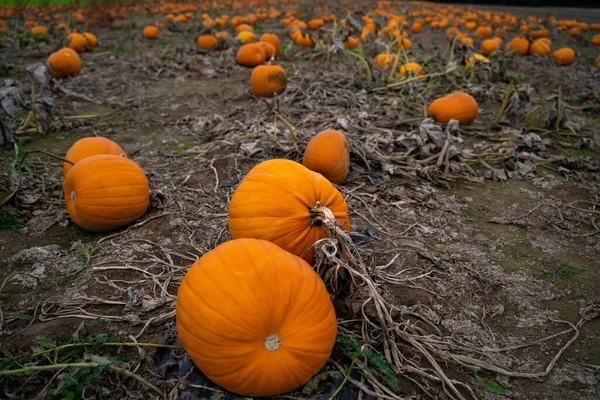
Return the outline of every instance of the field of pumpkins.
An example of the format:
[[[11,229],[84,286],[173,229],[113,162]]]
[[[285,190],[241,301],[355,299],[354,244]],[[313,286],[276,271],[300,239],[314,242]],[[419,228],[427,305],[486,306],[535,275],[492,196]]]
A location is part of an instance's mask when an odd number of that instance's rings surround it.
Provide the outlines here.
[[[528,8],[407,1],[130,1],[16,3],[0,8],[0,399],[235,399],[272,396],[283,399],[598,399],[600,395],[600,13],[597,9]]]

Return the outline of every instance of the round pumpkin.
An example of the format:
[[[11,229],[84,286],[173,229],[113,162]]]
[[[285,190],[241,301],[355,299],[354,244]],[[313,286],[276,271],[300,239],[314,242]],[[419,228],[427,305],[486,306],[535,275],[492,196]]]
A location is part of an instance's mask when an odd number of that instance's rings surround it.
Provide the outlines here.
[[[274,47],[274,54],[275,56],[279,56],[281,52],[281,44],[279,39],[277,35],[273,34],[266,33],[261,36],[261,42],[269,43],[270,44]]]
[[[337,324],[335,312],[328,293],[321,279],[304,260],[267,241],[252,239],[237,239],[222,244],[205,254],[190,267],[179,288],[176,303],[176,326],[183,346],[198,368],[211,380],[229,391],[245,396],[271,396],[290,391],[303,385],[324,366],[330,355],[336,338]]]
[[[340,183],[345,180],[349,172],[349,156],[348,147],[345,135],[341,132],[336,130],[324,130],[310,140],[304,153],[303,165],[312,171],[320,173],[333,183]]]
[[[570,48],[562,48],[560,49],[555,51],[552,55],[553,59],[559,64],[564,66],[569,65],[571,65],[575,60],[575,52]]]
[[[550,54],[551,49],[547,42],[545,41],[540,40],[536,40],[536,41],[532,43],[530,47],[529,52],[531,55],[546,55]]]
[[[244,44],[251,43],[255,43],[257,40],[256,36],[254,32],[242,31],[237,36],[241,43]]]
[[[86,137],[88,138],[83,138],[75,142],[69,149],[66,154],[65,159],[66,159],[74,163],[80,162],[79,161],[90,156],[101,154],[111,154],[119,156],[127,157],[123,149],[118,144],[111,140],[103,137]],[[65,178],[72,166],[71,164],[65,162],[63,165],[63,174]]]
[[[35,26],[30,31],[32,35],[39,37],[41,37],[45,36],[47,32],[47,28],[44,26]]]
[[[600,69],[600,55],[598,55],[598,57],[596,59],[594,64],[595,68]]]
[[[216,37],[212,35],[208,34],[209,35],[202,35],[197,38],[196,43],[196,44],[199,49],[206,50],[214,50],[218,49],[218,41]]]
[[[474,35],[477,38],[483,39],[487,39],[491,37],[492,33],[492,28],[488,26],[480,26],[475,30]]]
[[[68,45],[67,47],[71,48],[79,53],[85,52],[88,46],[88,43],[84,36],[78,33],[71,33],[68,37]]]
[[[520,37],[516,37],[510,41],[505,47],[505,51],[513,51],[518,56],[523,56],[527,55],[529,48],[529,42],[526,38]]]
[[[69,77],[77,76],[81,70],[82,65],[80,57],[76,51],[67,47],[60,50],[50,55],[46,64],[48,70],[53,77],[57,79],[63,79]]]
[[[146,26],[143,30],[142,35],[147,39],[154,40],[158,39],[158,38],[160,34],[159,29],[155,26]]]
[[[84,32],[82,36],[86,39],[87,45],[88,48],[93,49],[97,47],[97,37],[93,34],[89,32]]]
[[[88,231],[97,232],[105,232],[115,230],[126,226],[144,214],[149,204],[149,185],[145,173],[139,165],[130,159],[111,154],[101,154],[87,157],[76,163],[69,171],[66,177],[64,187],[65,202],[70,216],[77,224]]]
[[[478,112],[478,105],[475,99],[467,93],[461,92],[457,92],[438,99],[431,103],[427,109],[427,116],[434,118],[438,123],[447,124],[451,119],[458,120],[463,125],[469,125],[476,119]]]
[[[261,64],[265,62],[266,58],[266,53],[263,47],[256,43],[250,43],[244,45],[240,47],[236,56],[236,62],[243,66],[250,67],[254,67]]]
[[[598,34],[593,36],[591,42],[593,45],[600,46],[600,34]]]
[[[254,68],[251,75],[251,84],[254,94],[258,97],[264,97],[268,98],[273,97],[275,94],[279,95],[285,91],[287,84],[287,76],[284,69],[280,66],[276,65],[259,65]]]
[[[400,38],[397,43],[396,45],[396,49],[398,50],[402,48],[408,51],[410,51],[412,48],[412,42],[407,38]]]
[[[491,54],[497,50],[500,47],[500,43],[495,39],[487,39],[482,42],[480,51],[482,55],[487,56]]]
[[[396,60],[396,56],[394,54],[386,53],[379,53],[374,59],[374,64],[378,67],[383,69],[386,68],[391,68],[394,64]]]
[[[349,36],[344,42],[344,48],[347,49],[354,49],[358,48],[359,43],[359,39],[353,36]]]
[[[314,258],[314,251],[307,251],[316,241],[328,237],[327,232],[321,227],[314,214],[310,210],[320,204],[330,210],[343,230],[350,230],[346,203],[340,193],[323,175],[314,172],[296,162],[282,159],[273,159],[262,162],[250,170],[232,196],[229,209],[229,230],[232,238],[256,238],[270,241],[295,255],[302,256],[310,264]]]
[[[416,63],[412,62],[411,63],[405,64],[401,66],[399,71],[400,75],[404,76],[410,73],[416,76],[420,76],[423,75],[423,71],[420,65]]]

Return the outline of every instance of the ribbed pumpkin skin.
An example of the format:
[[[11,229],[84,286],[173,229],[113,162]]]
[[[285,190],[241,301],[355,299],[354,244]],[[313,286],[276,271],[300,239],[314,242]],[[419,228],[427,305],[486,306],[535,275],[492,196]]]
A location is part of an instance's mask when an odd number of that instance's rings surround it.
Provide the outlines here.
[[[439,123],[445,124],[454,119],[459,121],[463,125],[469,125],[476,119],[478,112],[478,105],[475,99],[467,93],[459,92],[437,99],[428,106],[427,115],[435,119]]]
[[[280,159],[274,159],[260,163],[250,170],[232,196],[229,209],[229,230],[232,238],[256,238],[272,242],[295,255],[300,256],[318,240],[328,236],[320,226],[311,226],[311,218],[309,207],[315,206],[317,202],[330,209],[344,230],[350,230],[346,203],[341,195],[326,178],[293,161]],[[303,257],[307,262],[312,263],[315,251],[310,251]]]
[[[75,163],[89,156],[101,154],[111,154],[126,157],[124,150],[116,143],[109,139],[101,137],[89,137],[87,138],[83,138],[74,143],[69,149],[65,157],[66,159]],[[63,165],[63,174],[65,178],[72,165],[65,162]]]
[[[141,167],[132,160],[115,155],[102,154],[88,157],[80,161],[71,168],[66,178],[64,188],[65,200],[68,212],[72,219],[84,229],[94,232],[106,232],[126,226],[144,214],[149,204],[149,185],[145,174]]]
[[[324,130],[310,140],[304,153],[303,165],[312,171],[320,173],[333,183],[340,183],[345,180],[349,172],[349,155],[345,136],[342,132],[335,130]]]
[[[208,378],[230,391],[245,396],[270,396],[290,391],[304,384],[323,367],[330,355],[336,338],[337,321],[331,300],[321,279],[304,260],[266,241],[253,239],[236,239],[222,244],[204,255],[190,267],[179,289],[176,304],[176,325],[182,344],[193,361]],[[265,339],[274,333],[280,338],[280,347],[274,351],[265,349]]]

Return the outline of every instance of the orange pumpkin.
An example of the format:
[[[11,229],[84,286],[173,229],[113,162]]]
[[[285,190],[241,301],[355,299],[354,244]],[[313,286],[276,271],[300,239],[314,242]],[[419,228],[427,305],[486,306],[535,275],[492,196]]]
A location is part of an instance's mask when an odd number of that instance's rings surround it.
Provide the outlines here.
[[[145,213],[149,203],[149,188],[148,181],[144,172],[138,164],[129,159],[111,154],[101,154],[87,157],[76,163],[69,171],[65,180],[64,190],[66,206],[70,216],[80,227],[93,232],[105,232],[121,228],[128,225]]]
[[[577,37],[581,35],[581,29],[579,27],[575,27],[571,29],[570,28],[569,35],[572,37]]]
[[[76,163],[87,157],[100,154],[110,154],[127,157],[123,149],[116,143],[109,139],[102,137],[86,137],[88,138],[83,138],[75,142],[69,149],[66,154],[65,158],[71,162]],[[63,174],[65,178],[72,166],[71,164],[65,162],[63,165]]]
[[[251,75],[251,84],[254,94],[258,97],[263,97],[270,98],[277,94],[278,95],[285,91],[287,84],[287,76],[284,69],[280,66],[276,65],[259,65],[254,68]]]
[[[491,54],[497,50],[500,46],[500,44],[497,40],[493,39],[487,39],[482,42],[482,43],[480,51],[482,55],[487,56]]]
[[[537,40],[531,44],[529,52],[532,55],[549,55],[551,50],[550,47],[546,41]]]
[[[320,173],[333,183],[340,183],[345,180],[349,172],[349,157],[348,146],[345,135],[341,132],[336,130],[324,130],[310,140],[304,153],[303,165],[312,171]]]
[[[30,31],[32,35],[39,37],[43,37],[47,32],[47,28],[44,26],[35,26]]]
[[[427,116],[434,118],[438,123],[447,124],[451,119],[458,120],[463,125],[469,125],[476,119],[478,112],[478,105],[475,99],[467,93],[461,92],[457,92],[438,99],[431,103],[427,109]]]
[[[274,48],[274,54],[275,56],[279,56],[281,52],[281,44],[278,36],[274,34],[270,34],[266,33],[267,34],[263,34],[261,38],[261,42],[263,42],[271,44]]]
[[[64,79],[64,78],[77,76],[81,70],[82,65],[81,60],[77,52],[70,48],[63,48],[49,56],[46,65],[48,70],[53,77],[57,79]]]
[[[594,23],[590,25],[591,30],[594,31],[600,31],[600,23]]]
[[[560,49],[555,51],[552,55],[553,59],[559,64],[564,66],[569,65],[571,65],[575,60],[575,52],[570,48],[562,48]]]
[[[404,76],[408,74],[409,73],[413,74],[415,76],[419,76],[423,75],[423,71],[420,65],[416,63],[412,62],[411,63],[405,64],[400,67],[400,72],[399,70],[400,75]]]
[[[160,34],[159,29],[155,26],[147,26],[143,29],[142,33],[145,38],[151,40],[157,40]]]
[[[358,48],[359,42],[358,38],[351,36],[349,36],[344,43],[344,47],[347,49],[354,49]]]
[[[591,42],[593,45],[600,46],[600,34],[593,36]]]
[[[330,355],[336,338],[337,324],[334,308],[325,286],[318,275],[305,261],[267,241],[252,239],[237,239],[222,244],[205,254],[190,267],[179,288],[176,303],[176,326],[183,346],[196,365],[207,377],[227,390],[243,396],[271,396],[290,391],[303,385],[324,366]]]
[[[314,172],[296,162],[282,159],[272,159],[261,163],[251,169],[232,196],[229,209],[229,230],[232,238],[254,238],[267,240],[296,255],[301,256],[310,263],[314,258],[314,251],[308,251],[315,242],[328,236],[311,210],[319,203],[331,211],[342,228],[346,230],[350,228],[346,203],[338,190],[322,175]]]
[[[396,49],[398,50],[402,48],[409,51],[412,49],[412,42],[407,38],[399,38],[397,43],[396,44]]]
[[[520,37],[516,37],[510,41],[505,47],[505,51],[513,51],[518,56],[523,56],[527,55],[529,48],[529,42],[526,38]]]
[[[256,36],[253,32],[243,31],[237,35],[238,40],[239,39],[242,44],[255,43],[257,40]]]
[[[249,32],[254,33],[254,30],[250,25],[241,23],[243,24],[238,25],[235,30],[235,34],[238,35],[242,32]]]
[[[600,69],[600,56],[599,54],[595,61],[595,68]]]
[[[417,22],[416,22],[412,25],[411,30],[411,31],[413,34],[417,34],[421,32],[422,28],[422,24]]]
[[[274,46],[269,43],[260,41],[262,42],[258,42],[259,45],[264,49],[265,53],[265,59],[268,60],[272,60],[270,59],[274,56],[275,50]]]
[[[206,50],[214,50],[218,49],[218,41],[216,37],[212,35],[202,35],[197,38],[196,43],[196,44],[199,49]]]
[[[88,46],[88,43],[84,36],[78,33],[71,33],[68,37],[68,45],[67,47],[71,48],[74,50],[79,53],[85,52]]]
[[[384,68],[391,68],[394,64],[396,60],[396,56],[394,54],[386,53],[381,53],[376,56],[374,60],[374,64],[378,67],[383,69]]]
[[[492,33],[492,28],[487,26],[480,26],[475,30],[474,35],[477,38],[483,39],[487,39],[491,37]]]
[[[87,47],[91,49],[93,49],[97,47],[97,37],[93,34],[88,32],[84,32],[83,35],[87,43]]]
[[[321,19],[316,19],[314,20],[309,20],[307,23],[307,25],[308,29],[313,30],[317,30],[323,26],[324,25],[324,21]]]
[[[549,32],[547,29],[541,28],[543,29],[536,30],[531,32],[531,37],[535,39],[544,38],[548,38],[549,36]]]
[[[260,45],[257,43],[250,43],[244,45],[240,47],[236,56],[236,62],[243,66],[250,67],[254,67],[261,64],[265,62],[266,58],[266,53],[262,45]]]

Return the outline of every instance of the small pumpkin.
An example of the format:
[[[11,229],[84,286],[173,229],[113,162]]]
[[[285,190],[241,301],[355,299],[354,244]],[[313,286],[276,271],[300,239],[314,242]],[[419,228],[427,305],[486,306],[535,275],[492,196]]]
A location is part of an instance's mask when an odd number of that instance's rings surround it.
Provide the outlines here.
[[[483,39],[487,39],[491,37],[492,33],[492,28],[488,26],[480,26],[475,30],[474,35],[477,38]]]
[[[93,34],[89,32],[85,32],[84,31],[83,36],[86,40],[87,44],[87,47],[91,49],[95,49],[97,46],[98,40],[97,42],[97,37]]]
[[[183,346],[196,365],[207,377],[227,390],[243,396],[271,396],[290,391],[303,385],[324,366],[330,355],[336,338],[337,324],[334,308],[325,286],[318,275],[304,260],[267,241],[252,239],[237,239],[222,244],[205,254],[190,267],[178,290],[176,305],[176,327]]]
[[[516,37],[510,41],[505,47],[505,51],[512,51],[518,56],[523,56],[527,55],[530,46],[529,42],[526,38],[520,37]]]
[[[44,26],[34,26],[30,31],[32,35],[38,37],[42,37],[46,35],[48,29]]]
[[[93,155],[104,154],[110,154],[127,157],[123,149],[118,144],[111,140],[103,137],[86,137],[88,138],[83,138],[75,142],[69,149],[66,154],[65,158],[71,162],[76,163],[83,159]],[[65,162],[63,165],[63,175],[66,179],[67,174],[73,165]]]
[[[159,29],[155,26],[147,26],[143,29],[142,33],[145,38],[151,40],[157,40],[160,34]]]
[[[67,47],[71,48],[79,53],[85,52],[88,46],[88,43],[84,36],[78,33],[71,33],[68,37],[68,45]]]
[[[238,35],[242,32],[249,32],[254,33],[254,30],[250,25],[242,23],[242,24],[237,25],[235,30],[235,34]]]
[[[237,33],[237,37],[242,44],[255,43],[257,40],[256,35],[252,32],[247,31],[243,31],[238,34]]]
[[[310,264],[314,258],[314,251],[308,251],[315,242],[328,236],[327,232],[322,228],[316,214],[310,211],[320,206],[329,209],[343,230],[350,230],[347,206],[341,194],[323,175],[314,172],[302,165],[293,161],[281,159],[273,159],[262,162],[250,170],[234,193],[230,201],[228,227],[232,238],[253,238],[267,240],[298,256],[302,256]]]
[[[481,46],[480,51],[482,55],[487,56],[493,53],[494,52],[499,48],[501,43],[494,39],[487,39],[482,42]]]
[[[555,51],[552,55],[553,59],[559,64],[565,66],[573,64],[575,60],[575,52],[570,48],[562,48],[560,49]]]
[[[282,93],[285,91],[287,84],[287,76],[284,69],[280,66],[276,65],[259,65],[254,68],[251,75],[251,84],[254,94],[258,97],[264,97],[269,98]]]
[[[349,156],[347,140],[345,136],[342,132],[335,130],[324,130],[310,140],[304,152],[303,165],[312,171],[320,173],[333,183],[340,183],[345,180],[349,172]]]
[[[349,49],[354,49],[358,48],[359,43],[359,39],[353,36],[349,36],[344,42],[344,48]]]
[[[267,60],[271,60],[274,55],[275,51],[275,50],[274,46],[269,43],[260,41],[262,42],[258,42],[259,45],[262,46],[265,52],[265,59]]]
[[[414,34],[418,34],[421,32],[422,28],[422,24],[417,22],[414,22],[411,28],[411,32]]]
[[[214,50],[218,49],[218,41],[216,37],[212,35],[208,34],[207,35],[203,35],[199,36],[196,40],[196,44],[199,49],[204,50]]]
[[[388,53],[381,53],[376,56],[374,60],[374,64],[378,67],[383,69],[386,68],[391,68],[394,64],[396,61],[396,55]]]
[[[274,54],[275,56],[279,56],[281,52],[281,45],[279,37],[277,35],[273,34],[266,33],[261,36],[261,42],[265,42],[271,44],[274,48]]]
[[[411,74],[415,76],[420,76],[424,74],[422,68],[419,64],[413,62],[402,65],[400,68],[400,72],[399,70],[400,75],[404,76],[410,73]]]
[[[80,72],[82,67],[81,59],[76,51],[67,47],[68,48],[63,48],[49,56],[46,65],[48,70],[53,77],[57,79],[64,79],[64,78],[77,76]]]
[[[545,41],[540,40],[536,40],[536,41],[532,43],[530,47],[529,52],[531,55],[539,55],[541,56],[550,54],[551,49],[547,42]]]
[[[97,232],[105,232],[115,230],[126,226],[144,214],[149,204],[149,188],[148,181],[144,172],[140,166],[132,160],[112,154],[101,154],[87,157],[77,162],[68,172],[65,180],[64,191],[66,205],[70,216],[77,224],[88,231]]]
[[[458,120],[463,125],[469,125],[476,119],[478,112],[478,105],[475,99],[467,93],[461,92],[457,92],[438,99],[431,103],[427,109],[427,116],[434,118],[438,123],[447,124],[451,119]]]
[[[254,67],[264,63],[266,59],[266,53],[263,47],[256,43],[249,43],[241,46],[237,53],[236,58],[237,63],[243,66],[250,67]]]
[[[401,48],[406,50],[409,51],[412,49],[412,42],[407,38],[400,38],[397,43],[396,46],[396,48],[397,50],[402,49]]]
[[[600,34],[593,36],[591,42],[593,45],[600,46]]]

